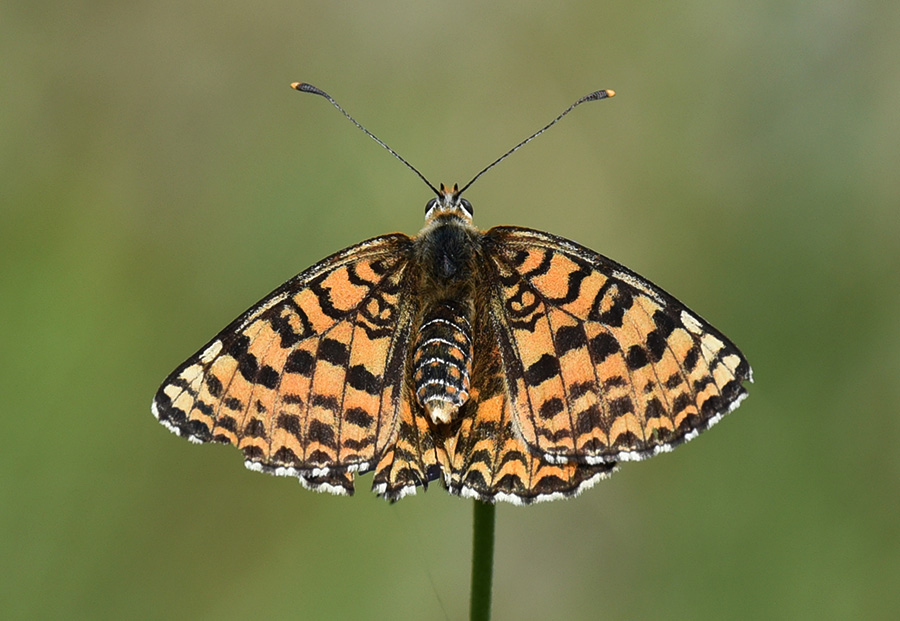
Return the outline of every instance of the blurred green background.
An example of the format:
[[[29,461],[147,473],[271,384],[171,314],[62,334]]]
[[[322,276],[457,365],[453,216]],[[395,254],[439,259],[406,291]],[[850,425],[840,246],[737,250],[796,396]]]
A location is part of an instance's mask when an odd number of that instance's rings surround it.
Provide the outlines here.
[[[514,224],[552,231],[611,256],[668,289],[734,339],[754,365],[756,382],[746,403],[707,435],[672,454],[630,465],[575,500],[498,511],[495,618],[635,619],[894,618],[900,608],[900,90],[900,3],[843,1],[606,3],[482,2],[31,2],[12,0],[0,6],[0,386],[4,447],[0,455],[0,616],[7,618],[264,618],[460,619],[467,615],[471,503],[434,488],[392,506],[370,494],[366,475],[351,500],[305,491],[294,480],[247,472],[233,447],[190,445],[155,423],[148,406],[162,378],[238,314],[286,279],[333,251],[380,233],[418,231],[429,190],[321,99],[292,92],[288,83],[303,79],[324,88],[435,183],[461,182],[589,90],[615,88],[615,100],[585,106],[469,190],[478,225]]]

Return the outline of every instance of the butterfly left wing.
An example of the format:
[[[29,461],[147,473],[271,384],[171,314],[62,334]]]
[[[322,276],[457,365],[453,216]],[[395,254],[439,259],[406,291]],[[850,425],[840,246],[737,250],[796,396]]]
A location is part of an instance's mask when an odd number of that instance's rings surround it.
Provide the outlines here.
[[[247,468],[296,477],[307,487],[339,493],[353,493],[352,472],[372,469],[395,439],[404,391],[403,377],[414,299],[403,295],[412,242],[406,235],[395,234],[369,240],[331,256],[293,278],[232,323],[167,378],[153,401],[153,413],[168,429],[195,442],[231,443],[243,451]]]
[[[748,361],[731,341],[669,294],[612,260],[563,238],[519,227],[497,227],[484,234],[484,249],[495,284],[490,310],[496,321],[512,415],[517,434],[534,452],[548,462],[593,464],[645,458],[666,451],[704,431],[739,404],[746,395],[742,382],[752,379]]]

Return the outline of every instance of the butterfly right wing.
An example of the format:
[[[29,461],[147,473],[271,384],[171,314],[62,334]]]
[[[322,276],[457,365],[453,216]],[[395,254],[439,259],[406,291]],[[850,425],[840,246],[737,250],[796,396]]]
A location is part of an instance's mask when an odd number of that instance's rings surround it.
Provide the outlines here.
[[[742,384],[753,379],[749,364],[739,349],[721,333],[665,291],[630,270],[593,251],[568,240],[542,232],[515,227],[496,227],[485,234],[485,245],[494,280],[492,312],[499,326],[498,334],[516,431],[532,451],[551,463],[577,462],[587,464],[642,459],[667,451],[703,432],[736,407],[748,393]]]
[[[160,388],[153,403],[153,414],[170,430],[195,442],[231,443],[243,451],[247,468],[282,475],[297,476],[306,487],[340,493],[352,493],[352,471],[369,471],[395,441],[403,396],[407,348],[415,298],[404,294],[412,243],[408,236],[396,234],[376,238],[341,251],[296,276],[241,316],[171,374]]]

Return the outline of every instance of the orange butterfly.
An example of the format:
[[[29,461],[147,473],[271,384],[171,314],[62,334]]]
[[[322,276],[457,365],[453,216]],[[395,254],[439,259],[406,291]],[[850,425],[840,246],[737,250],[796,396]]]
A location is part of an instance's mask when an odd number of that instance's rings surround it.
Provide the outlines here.
[[[247,468],[297,478],[308,488],[342,494],[352,494],[354,474],[374,471],[373,491],[395,501],[438,478],[450,492],[491,502],[502,500],[520,504],[574,495],[612,473],[618,461],[642,459],[669,450],[701,433],[735,408],[747,394],[742,383],[752,378],[748,362],[732,342],[666,292],[616,262],[566,239],[519,227],[496,227],[485,232],[472,225],[473,206],[460,195],[479,176],[584,102],[613,96],[613,91],[598,91],[578,101],[555,120],[484,169],[462,189],[441,187],[426,207],[425,227],[414,239],[400,233],[374,238],[336,253],[294,277],[233,322],[166,379],[153,402],[153,413],[168,429],[195,442],[231,443],[243,450]],[[372,138],[391,150],[352,118],[329,95],[307,84],[292,86],[325,97]]]

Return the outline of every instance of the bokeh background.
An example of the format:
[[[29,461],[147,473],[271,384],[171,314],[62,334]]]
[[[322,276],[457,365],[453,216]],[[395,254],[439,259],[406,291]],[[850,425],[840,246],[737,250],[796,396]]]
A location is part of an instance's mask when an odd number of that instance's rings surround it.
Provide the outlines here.
[[[756,380],[744,405],[698,441],[646,463],[626,464],[616,476],[571,501],[499,509],[494,611],[497,618],[633,619],[894,618],[900,608],[900,181],[900,3],[844,0],[625,2],[378,2],[8,2],[0,6],[0,421],[0,616],[7,618],[266,618],[461,619],[467,612],[472,504],[435,487],[392,506],[369,494],[366,475],[351,499],[304,491],[295,481],[248,472],[232,447],[190,445],[155,423],[148,405],[162,378],[233,318],[287,278],[334,251],[380,233],[418,230],[429,193],[419,180],[320,99],[290,91],[296,79],[320,85],[436,183],[463,181],[589,90],[615,88],[615,100],[586,105],[470,189],[478,225],[514,224],[552,231],[610,255],[671,291],[736,341],[754,365]]]

